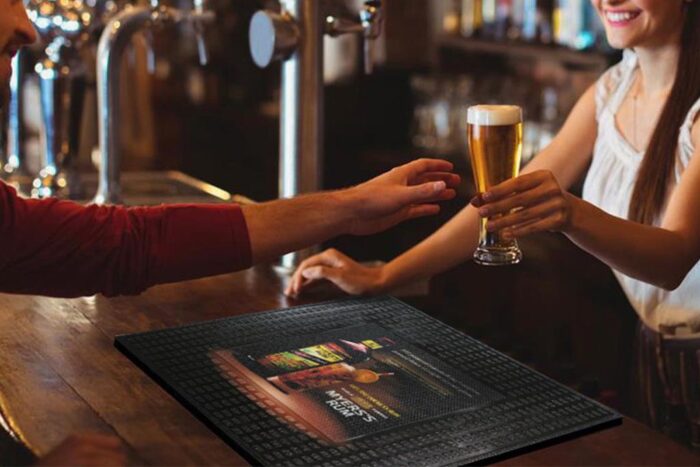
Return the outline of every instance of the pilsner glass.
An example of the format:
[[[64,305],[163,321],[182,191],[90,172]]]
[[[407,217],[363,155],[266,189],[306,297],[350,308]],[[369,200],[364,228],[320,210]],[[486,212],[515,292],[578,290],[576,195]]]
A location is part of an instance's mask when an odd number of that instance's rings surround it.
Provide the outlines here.
[[[511,178],[518,176],[522,150],[522,112],[520,107],[509,105],[478,105],[468,108],[467,123],[468,140],[472,167],[477,191],[482,194],[491,187]],[[506,265],[518,263],[523,257],[516,240],[503,240],[499,232],[487,232],[486,227],[487,219],[483,218],[481,222],[479,244],[474,254],[474,262],[484,265]]]

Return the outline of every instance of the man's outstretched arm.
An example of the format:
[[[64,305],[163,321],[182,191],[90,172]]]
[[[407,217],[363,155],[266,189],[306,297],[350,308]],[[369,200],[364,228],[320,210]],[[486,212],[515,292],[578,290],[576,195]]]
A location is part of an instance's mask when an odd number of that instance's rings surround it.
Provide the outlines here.
[[[366,234],[385,229],[403,220],[437,212],[434,202],[454,196],[454,190],[448,187],[458,184],[458,176],[446,172],[452,168],[448,162],[421,160],[395,169],[366,183],[346,190],[309,195],[290,200],[280,200],[241,208],[233,205],[181,205],[140,208],[88,206],[57,200],[23,200],[13,190],[0,182],[0,237],[4,245],[0,252],[0,291],[70,297],[100,293],[111,295],[138,293],[155,284],[180,281],[230,272],[325,240],[341,233]]]
[[[450,172],[453,164],[443,160],[421,159],[399,167],[360,185],[344,190],[306,195],[291,199],[243,207],[251,241],[253,262],[269,260],[288,252],[298,250],[342,234],[367,235],[382,231],[406,220],[438,213],[440,209],[437,202],[450,199],[456,195],[454,189],[459,183],[460,177]]]

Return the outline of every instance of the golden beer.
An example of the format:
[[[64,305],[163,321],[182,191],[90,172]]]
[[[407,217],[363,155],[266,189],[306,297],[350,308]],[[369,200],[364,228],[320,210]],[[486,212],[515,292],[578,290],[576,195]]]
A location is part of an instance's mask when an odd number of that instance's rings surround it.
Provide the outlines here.
[[[519,106],[499,105],[477,105],[469,108],[467,129],[472,169],[477,191],[483,193],[493,186],[518,175],[522,150],[522,112]],[[487,232],[486,228],[487,218],[481,220],[479,244],[474,254],[474,262],[485,265],[499,265],[516,264],[521,260],[522,254],[515,240],[503,240],[498,232]]]

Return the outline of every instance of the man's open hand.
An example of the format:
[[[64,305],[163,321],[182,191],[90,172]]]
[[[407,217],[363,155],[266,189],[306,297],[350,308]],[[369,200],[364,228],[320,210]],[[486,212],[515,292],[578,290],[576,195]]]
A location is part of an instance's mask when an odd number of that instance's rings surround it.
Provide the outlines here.
[[[351,199],[354,214],[347,233],[358,235],[367,235],[382,231],[408,219],[437,214],[440,208],[437,202],[452,199],[456,194],[455,189],[460,182],[460,177],[452,172],[453,166],[449,161],[434,159],[420,159],[391,170],[371,180],[344,191],[342,195]]]

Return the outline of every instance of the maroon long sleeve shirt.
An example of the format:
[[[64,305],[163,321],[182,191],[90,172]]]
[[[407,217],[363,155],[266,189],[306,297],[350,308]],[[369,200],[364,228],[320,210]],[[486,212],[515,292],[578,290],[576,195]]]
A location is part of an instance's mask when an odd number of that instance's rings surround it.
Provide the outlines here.
[[[249,267],[251,263],[251,248],[245,219],[239,207],[234,205],[176,205],[153,207],[84,206],[71,202],[53,199],[39,200],[26,200],[19,197],[14,189],[0,181],[0,292],[37,294],[64,297],[72,297],[102,293],[106,295],[136,294],[155,284],[173,282],[229,272]]]

